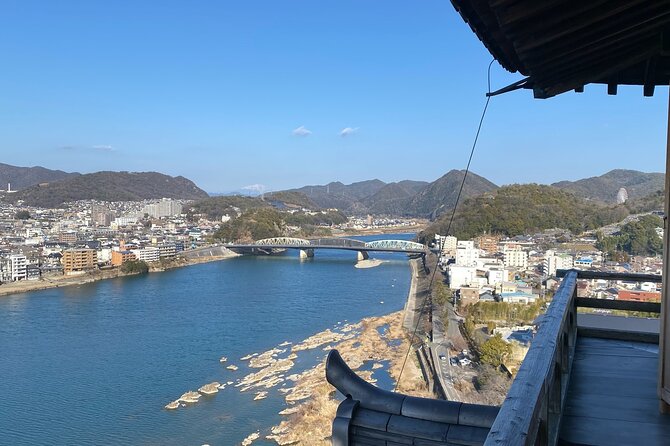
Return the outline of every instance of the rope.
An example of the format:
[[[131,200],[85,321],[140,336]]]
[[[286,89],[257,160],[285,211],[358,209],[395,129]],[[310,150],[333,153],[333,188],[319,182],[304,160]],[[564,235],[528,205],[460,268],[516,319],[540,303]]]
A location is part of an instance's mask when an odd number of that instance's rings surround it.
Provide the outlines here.
[[[491,67],[495,59],[492,59],[488,67],[488,71],[487,80],[488,92],[486,101],[479,122],[468,160],[463,178],[457,196],[447,228],[446,235],[449,235],[451,230],[458,204],[460,200],[473,157],[478,140],[491,97]],[[393,391],[397,391],[404,370],[415,339],[418,328],[422,318],[428,297],[432,295],[433,287],[433,283],[437,269],[437,264],[432,272],[430,279],[428,293],[421,306],[419,313],[410,341],[399,375]]]

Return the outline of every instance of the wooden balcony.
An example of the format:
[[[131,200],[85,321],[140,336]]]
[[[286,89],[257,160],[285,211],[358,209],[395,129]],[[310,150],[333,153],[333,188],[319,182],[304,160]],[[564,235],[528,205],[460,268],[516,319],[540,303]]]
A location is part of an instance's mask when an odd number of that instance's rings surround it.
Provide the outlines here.
[[[346,366],[335,350],[330,353],[326,367],[327,378],[346,398],[340,406],[333,424],[333,444],[338,446],[357,445],[475,445],[496,446],[565,445],[670,445],[670,415],[661,414],[657,387],[659,348],[659,320],[654,318],[630,317],[578,312],[577,307],[659,313],[662,305],[654,302],[638,302],[577,297],[578,279],[605,279],[610,281],[661,282],[661,276],[608,273],[570,270],[559,272],[563,280],[551,303],[501,408],[412,397],[379,389],[365,382]]]
[[[660,304],[652,303],[583,298],[576,295],[578,278],[655,282],[661,282],[661,276],[589,272],[572,270],[562,272],[563,280],[549,308],[527,355],[486,439],[485,445],[616,445],[670,445],[670,416],[660,413],[657,391],[658,363],[658,320],[654,319],[577,313],[577,307],[584,307],[660,313]]]

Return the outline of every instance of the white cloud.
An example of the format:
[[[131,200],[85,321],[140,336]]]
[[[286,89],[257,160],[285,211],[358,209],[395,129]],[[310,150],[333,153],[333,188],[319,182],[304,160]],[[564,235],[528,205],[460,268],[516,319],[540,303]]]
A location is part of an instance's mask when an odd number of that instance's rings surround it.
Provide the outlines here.
[[[303,125],[293,130],[292,133],[295,136],[304,137],[308,136],[312,134],[313,133],[309,130]]]
[[[106,151],[108,152],[115,151],[115,149],[113,146],[109,145],[93,145],[91,148],[91,149],[101,151]]]
[[[351,135],[357,132],[359,128],[358,127],[354,128],[350,127],[344,127],[340,132],[340,136],[342,137],[346,137]]]

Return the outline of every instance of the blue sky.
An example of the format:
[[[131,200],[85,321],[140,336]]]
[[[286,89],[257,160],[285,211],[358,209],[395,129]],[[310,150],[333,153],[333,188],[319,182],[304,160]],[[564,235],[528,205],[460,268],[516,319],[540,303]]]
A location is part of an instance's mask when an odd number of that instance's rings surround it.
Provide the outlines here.
[[[227,191],[258,183],[272,190],[339,180],[346,183],[373,178],[389,181],[412,179],[432,181],[449,170],[464,168],[485,98],[486,70],[491,57],[448,1],[344,0],[136,2],[3,0],[0,10],[0,162],[24,166],[35,165],[81,172],[104,170],[156,171],[187,176],[209,192]],[[549,182],[598,175],[614,168],[664,171],[668,97],[667,87],[658,89],[654,98],[643,98],[641,87],[620,87],[618,96],[607,96],[605,86],[590,85],[583,94],[569,93],[547,100],[534,100],[529,90],[510,93],[492,99],[471,169],[497,183]],[[493,64],[492,87],[500,88],[520,78]]]

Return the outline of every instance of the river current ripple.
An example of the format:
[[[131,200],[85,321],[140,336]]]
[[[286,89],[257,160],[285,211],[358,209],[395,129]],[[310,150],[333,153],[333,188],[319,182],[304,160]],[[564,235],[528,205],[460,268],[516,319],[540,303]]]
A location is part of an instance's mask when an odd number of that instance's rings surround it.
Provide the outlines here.
[[[233,385],[193,406],[170,412],[162,407],[183,393],[213,381],[235,381],[252,371],[239,358],[250,353],[266,351],[287,340],[294,343],[344,321],[355,322],[364,317],[383,315],[403,308],[411,279],[406,257],[399,254],[372,255],[386,261],[377,268],[355,269],[356,252],[317,251],[314,259],[300,262],[295,251],[276,257],[243,257],[141,276],[107,280],[91,284],[0,297],[0,445],[137,445],[236,445],[252,431],[264,432],[282,419],[277,413],[287,406],[279,392],[272,388],[266,400],[253,401],[254,393],[240,393]],[[312,367],[326,354],[319,349],[300,354],[290,374]],[[228,363],[240,366],[238,371],[227,370],[218,359],[227,355]],[[365,238],[411,238],[408,234]],[[274,444],[258,441],[253,444]]]

